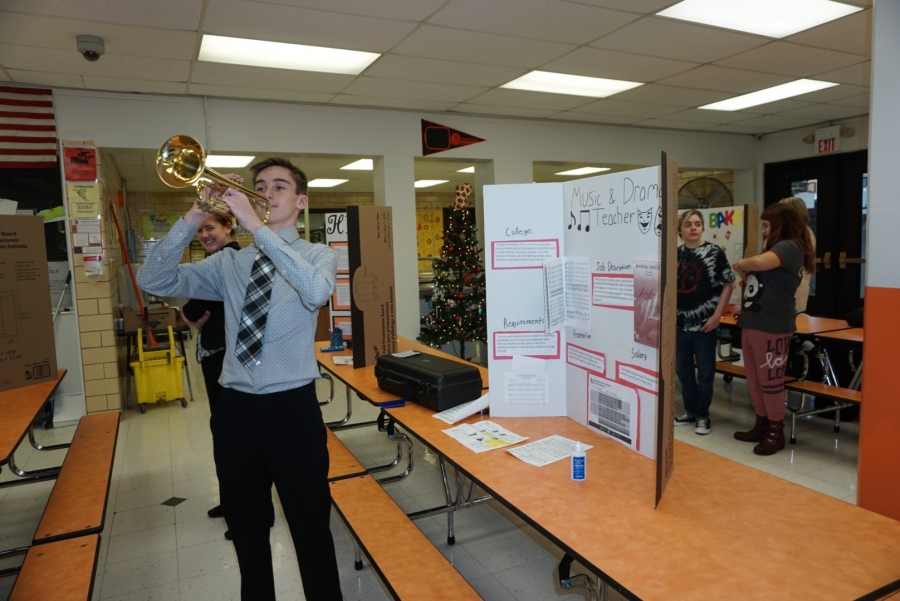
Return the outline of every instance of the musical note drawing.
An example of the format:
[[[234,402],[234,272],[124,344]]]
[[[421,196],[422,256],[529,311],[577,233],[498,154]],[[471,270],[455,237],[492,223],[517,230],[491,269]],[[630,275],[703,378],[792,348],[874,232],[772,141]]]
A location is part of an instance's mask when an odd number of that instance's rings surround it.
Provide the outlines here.
[[[577,220],[578,225],[576,229],[581,232],[583,227],[585,232],[590,232],[590,210],[586,209],[584,210],[579,210],[579,217]],[[571,230],[576,221],[575,214],[570,211],[570,217],[571,221],[567,228]],[[588,213],[588,223],[583,225],[583,215]]]

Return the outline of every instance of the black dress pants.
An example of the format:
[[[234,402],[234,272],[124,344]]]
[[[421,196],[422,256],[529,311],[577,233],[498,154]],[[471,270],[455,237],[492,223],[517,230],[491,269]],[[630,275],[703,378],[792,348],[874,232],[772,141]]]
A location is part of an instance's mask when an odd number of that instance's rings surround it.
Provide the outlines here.
[[[214,354],[204,357],[200,364],[210,406],[211,413],[215,412],[216,404],[222,392],[222,387],[218,382],[222,371],[225,354],[225,349]]]
[[[276,601],[269,531],[274,516],[271,495],[272,483],[276,486],[296,550],[305,597],[311,601],[342,600],[334,546],[329,524],[331,505],[330,489],[327,480],[329,460],[326,444],[326,433],[313,382],[300,388],[276,393],[257,395],[224,388],[211,419],[216,467],[224,516],[232,533],[241,575],[242,601]]]

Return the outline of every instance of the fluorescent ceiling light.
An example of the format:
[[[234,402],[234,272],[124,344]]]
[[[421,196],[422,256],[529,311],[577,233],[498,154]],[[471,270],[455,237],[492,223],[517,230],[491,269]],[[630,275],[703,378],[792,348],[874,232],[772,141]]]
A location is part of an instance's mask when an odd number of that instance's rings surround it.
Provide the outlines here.
[[[204,61],[261,67],[356,75],[365,69],[380,56],[380,54],[340,49],[218,36],[205,34],[202,41],[198,59]]]
[[[457,170],[458,173],[474,173],[475,171],[475,166],[471,166],[463,169]]]
[[[503,88],[582,96],[602,98],[615,94],[643,85],[643,83],[570,75],[540,71],[533,71],[519,78],[501,86]]]
[[[597,173],[610,170],[611,168],[584,167],[556,173],[556,175],[585,175],[590,174]]]
[[[414,182],[414,188],[424,188],[433,186],[448,182],[450,180],[418,180]]]
[[[205,165],[214,168],[244,168],[256,157],[254,156],[213,155],[208,155]]]
[[[782,38],[862,10],[862,7],[849,5],[829,0],[684,0],[679,3],[658,13],[660,16],[777,38]]]
[[[714,103],[699,107],[701,109],[725,111],[734,111],[816,91],[839,85],[835,83],[806,79],[802,79],[792,82]]]
[[[342,184],[350,180],[345,179],[325,179],[319,178],[308,182],[308,188],[328,188],[333,187]]]
[[[340,168],[343,170],[373,170],[373,159],[361,159]]]

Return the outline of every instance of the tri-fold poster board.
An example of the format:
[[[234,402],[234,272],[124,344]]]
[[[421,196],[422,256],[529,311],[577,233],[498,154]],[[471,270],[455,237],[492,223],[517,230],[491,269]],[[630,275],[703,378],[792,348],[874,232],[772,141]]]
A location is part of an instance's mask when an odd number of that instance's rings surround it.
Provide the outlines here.
[[[486,186],[484,191],[485,257],[487,285],[487,322],[489,338],[490,410],[492,417],[567,416],[663,464],[661,488],[671,473],[674,406],[675,223],[677,219],[676,163],[663,153],[661,167],[652,167],[559,183]]]

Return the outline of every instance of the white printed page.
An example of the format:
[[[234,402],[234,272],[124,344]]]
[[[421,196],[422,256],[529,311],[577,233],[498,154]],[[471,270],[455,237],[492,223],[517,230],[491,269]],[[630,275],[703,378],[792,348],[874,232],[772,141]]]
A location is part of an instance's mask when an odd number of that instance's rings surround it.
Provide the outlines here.
[[[484,194],[484,214],[487,322],[489,337],[489,371],[492,389],[496,393],[489,396],[491,416],[500,417],[557,416],[566,415],[566,402],[564,394],[566,373],[563,352],[564,331],[547,331],[548,319],[545,309],[544,262],[557,260],[565,256],[562,183],[485,186]],[[545,360],[544,374],[519,372],[508,384],[506,374],[512,372],[512,361],[519,356]]]
[[[567,323],[567,312],[565,278],[563,259],[548,259],[543,262],[543,283],[544,303],[545,333],[552,333],[561,330]]]

